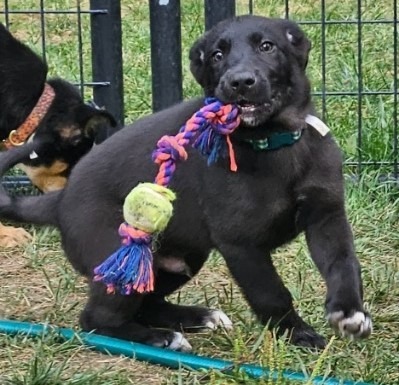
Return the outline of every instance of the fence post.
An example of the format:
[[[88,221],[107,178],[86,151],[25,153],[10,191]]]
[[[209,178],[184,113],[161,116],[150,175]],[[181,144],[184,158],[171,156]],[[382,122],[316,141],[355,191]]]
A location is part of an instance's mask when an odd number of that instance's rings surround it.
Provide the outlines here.
[[[123,77],[122,50],[121,6],[120,0],[90,0],[91,20],[91,34],[92,62],[93,82],[100,84],[95,84],[93,90],[93,95],[95,103],[101,107],[104,106],[115,118],[118,122],[120,128],[124,123]]]
[[[149,0],[150,18],[151,46],[152,95],[152,103],[153,111],[158,111],[174,104],[182,100],[182,74],[181,51],[180,0]]]
[[[204,0],[205,16],[205,29],[208,30],[220,21],[225,19],[231,17],[235,16],[235,0]]]

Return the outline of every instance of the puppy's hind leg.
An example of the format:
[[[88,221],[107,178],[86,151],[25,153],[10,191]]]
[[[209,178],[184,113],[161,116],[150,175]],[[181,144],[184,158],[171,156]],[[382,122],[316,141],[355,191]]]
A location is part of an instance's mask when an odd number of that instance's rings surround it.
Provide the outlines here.
[[[171,264],[166,262],[162,264],[157,273],[154,293],[147,295],[144,299],[137,319],[141,324],[156,327],[164,327],[176,330],[183,330],[191,332],[204,329],[215,329],[220,326],[226,329],[231,329],[233,325],[229,318],[222,311],[198,306],[186,306],[174,304],[165,300],[166,296],[172,293],[189,281],[193,275],[195,275],[203,264],[207,257],[207,253],[198,254],[193,252],[189,254],[191,263],[185,270],[191,273],[167,271],[165,269]],[[184,261],[184,259],[179,260]]]
[[[205,307],[195,306],[189,306],[179,305],[168,302],[162,297],[158,297],[154,295],[145,299],[142,310],[139,315],[138,322],[154,327],[165,327],[179,331],[183,330],[187,332],[193,332],[208,329],[214,330],[220,327],[229,330],[233,328],[232,322],[225,313],[219,310],[213,310]]]
[[[166,348],[173,350],[190,351],[191,347],[182,334],[174,331],[153,329],[141,325],[135,321],[136,313],[140,308],[144,295],[138,294],[134,294],[129,296],[118,294],[107,294],[104,286],[99,283],[93,283],[90,287],[90,296],[87,304],[80,317],[80,323],[83,330],[88,332],[93,331],[98,334],[159,347]]]

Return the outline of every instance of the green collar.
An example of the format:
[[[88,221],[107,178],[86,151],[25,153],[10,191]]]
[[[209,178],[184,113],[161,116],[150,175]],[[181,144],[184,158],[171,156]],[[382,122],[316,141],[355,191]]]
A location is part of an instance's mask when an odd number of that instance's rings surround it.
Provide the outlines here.
[[[250,139],[245,140],[245,142],[249,143],[255,151],[274,150],[279,149],[279,148],[292,145],[298,141],[301,138],[303,130],[296,130],[298,131],[289,132],[275,133],[267,137],[262,139],[258,139],[254,140]]]

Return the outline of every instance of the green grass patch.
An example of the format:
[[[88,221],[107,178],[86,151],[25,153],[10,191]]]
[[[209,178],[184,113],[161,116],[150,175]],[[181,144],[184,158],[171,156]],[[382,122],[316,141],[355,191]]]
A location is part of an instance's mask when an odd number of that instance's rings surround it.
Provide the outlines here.
[[[170,298],[177,303],[202,305],[222,309],[233,321],[235,328],[232,332],[217,331],[203,332],[186,335],[196,353],[225,359],[239,363],[252,362],[275,370],[290,369],[309,375],[331,376],[390,385],[399,383],[398,331],[399,327],[399,281],[397,251],[399,241],[398,208],[399,194],[397,188],[389,183],[380,183],[378,174],[365,177],[356,183],[347,182],[347,210],[354,230],[357,253],[362,264],[366,305],[373,315],[374,333],[368,341],[348,341],[338,338],[333,340],[327,352],[314,352],[287,344],[282,340],[277,340],[257,322],[230,275],[220,255],[213,253],[200,274],[183,289]],[[149,366],[130,359],[123,359],[93,352],[72,343],[63,344],[50,338],[44,340],[1,336],[0,341],[0,372],[7,381],[21,381],[25,378],[26,384],[35,384],[32,379],[44,374],[56,384],[59,378],[70,381],[88,379],[81,384],[138,384],[146,372],[146,384],[268,384],[267,379],[260,383],[239,373],[195,373],[184,370],[173,371],[155,366]],[[0,278],[2,282],[0,289],[0,317],[33,322],[47,322],[61,326],[76,328],[80,311],[85,303],[86,293],[86,282],[74,272],[63,256],[57,230],[31,228],[36,242],[24,249],[1,252]],[[329,340],[334,336],[324,319],[324,304],[325,287],[309,255],[303,237],[273,253],[276,266],[293,296],[295,304],[301,315]],[[65,354],[58,354],[62,348]]]

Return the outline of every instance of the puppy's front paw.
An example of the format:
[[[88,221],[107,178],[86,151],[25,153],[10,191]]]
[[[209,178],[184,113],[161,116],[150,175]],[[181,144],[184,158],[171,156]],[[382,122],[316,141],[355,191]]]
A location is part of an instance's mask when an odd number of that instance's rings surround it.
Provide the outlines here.
[[[352,311],[349,316],[345,316],[344,311],[335,311],[327,315],[327,319],[332,328],[333,328],[343,336],[352,339],[367,338],[371,334],[372,330],[372,321],[370,316],[368,313],[357,311]]]

